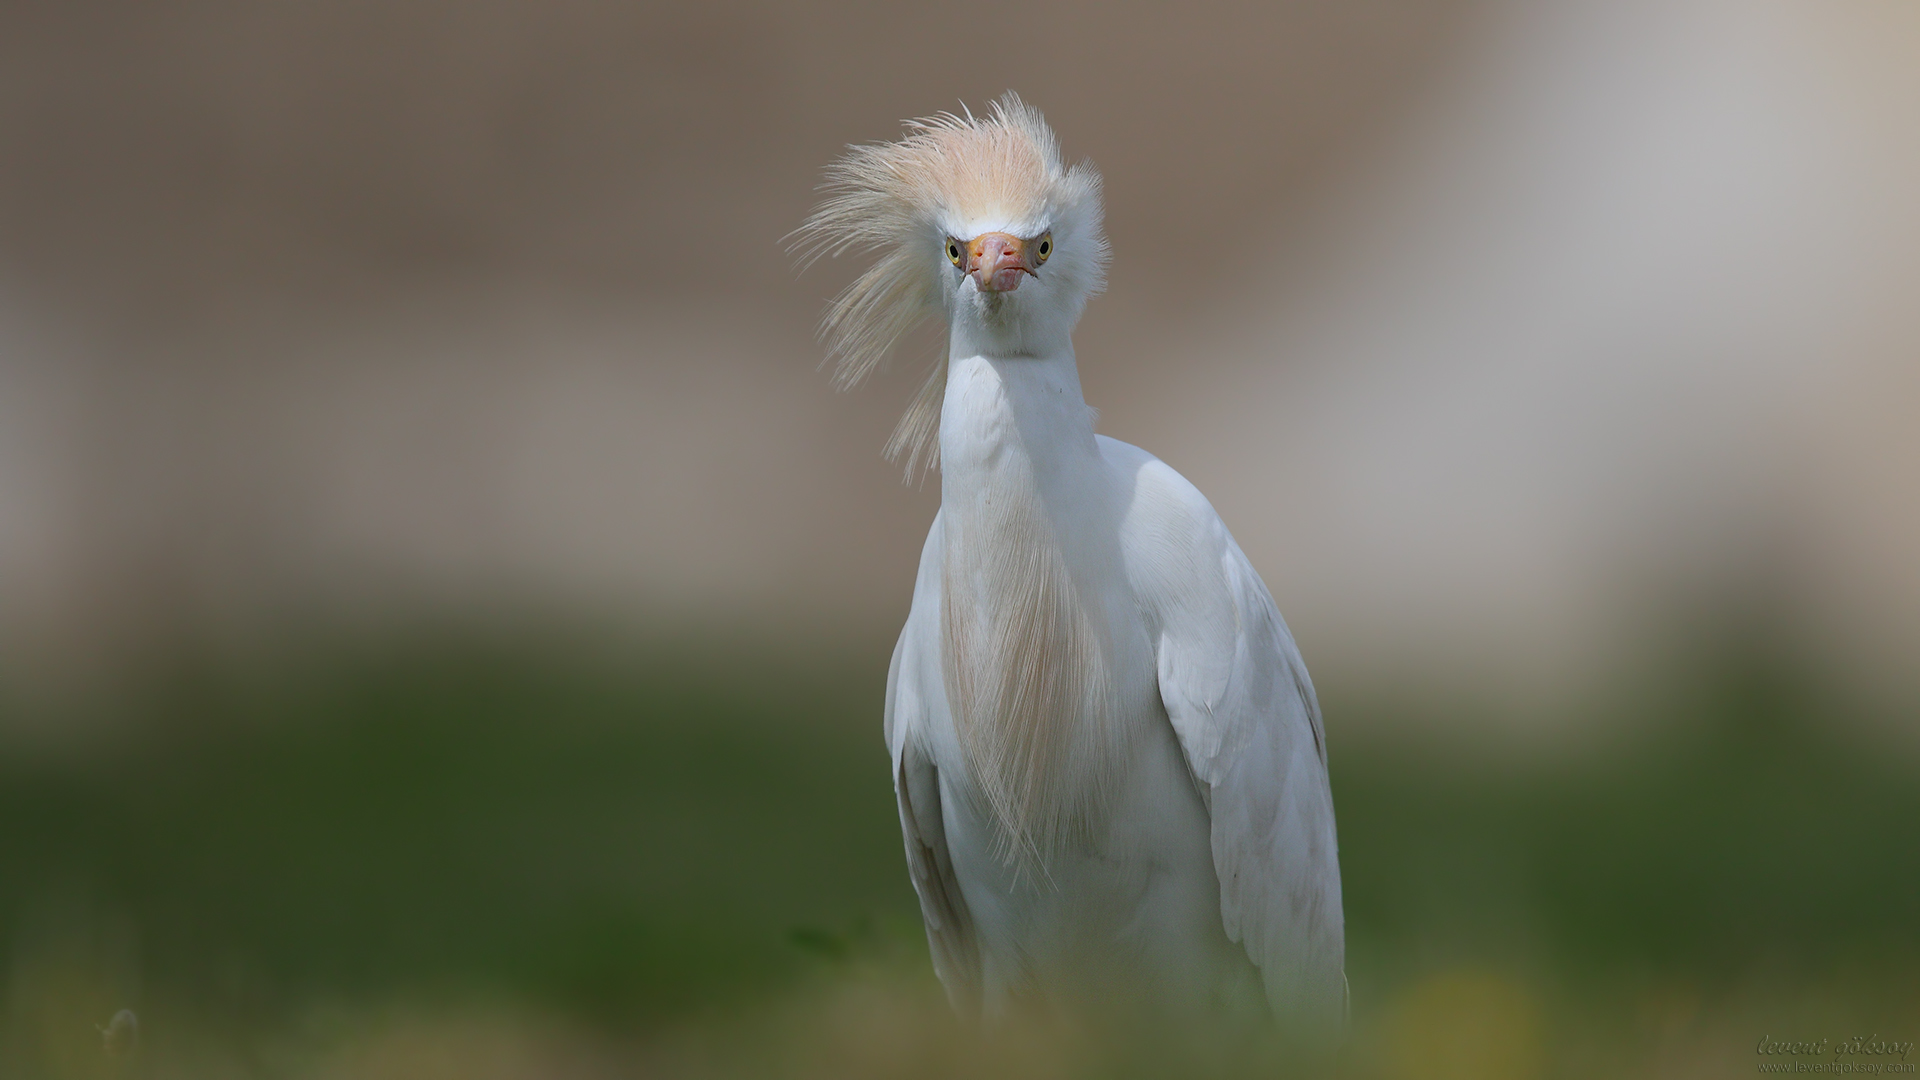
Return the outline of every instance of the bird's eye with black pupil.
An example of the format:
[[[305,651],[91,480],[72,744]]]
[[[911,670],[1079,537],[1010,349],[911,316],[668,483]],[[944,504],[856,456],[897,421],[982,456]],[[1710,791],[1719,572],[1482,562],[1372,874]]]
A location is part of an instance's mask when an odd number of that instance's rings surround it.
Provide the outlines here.
[[[947,254],[951,263],[957,267],[962,266],[962,253],[961,248],[956,240],[949,238],[947,242]]]
[[[1037,262],[1044,263],[1049,257],[1053,247],[1050,233],[1044,235],[1039,239],[1037,247]]]

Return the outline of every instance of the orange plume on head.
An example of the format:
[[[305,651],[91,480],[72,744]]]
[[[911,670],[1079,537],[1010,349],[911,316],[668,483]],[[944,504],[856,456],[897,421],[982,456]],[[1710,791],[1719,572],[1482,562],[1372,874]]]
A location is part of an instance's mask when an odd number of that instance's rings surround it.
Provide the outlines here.
[[[987,260],[994,265],[972,279],[978,292],[1005,297],[1046,262],[1044,297],[1071,323],[1087,298],[1103,289],[1109,248],[1103,232],[1100,176],[1089,163],[1063,164],[1056,137],[1039,112],[1009,92],[984,115],[944,113],[906,123],[907,133],[897,141],[851,147],[827,172],[827,197],[789,241],[803,262],[858,249],[878,249],[880,257],[830,305],[823,327],[838,386],[853,387],[878,368],[896,344],[920,322],[948,314],[955,266],[970,275]],[[909,474],[936,456],[942,367],[938,366],[888,443],[888,457],[906,454]],[[1029,289],[1007,300],[1027,307],[1039,302]],[[1050,252],[1035,252],[1034,244],[1047,233]],[[945,249],[950,238],[967,248],[950,256]],[[990,253],[979,245],[996,237],[1000,246]]]

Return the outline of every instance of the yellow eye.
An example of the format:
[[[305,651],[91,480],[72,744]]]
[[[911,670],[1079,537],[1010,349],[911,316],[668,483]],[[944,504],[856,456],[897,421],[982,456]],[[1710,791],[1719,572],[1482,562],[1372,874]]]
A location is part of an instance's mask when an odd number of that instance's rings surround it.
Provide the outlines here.
[[[962,250],[957,240],[949,237],[946,248],[948,257],[951,263],[957,267],[962,266]]]
[[[1037,245],[1037,263],[1045,263],[1050,256],[1053,247],[1050,232],[1040,238]]]

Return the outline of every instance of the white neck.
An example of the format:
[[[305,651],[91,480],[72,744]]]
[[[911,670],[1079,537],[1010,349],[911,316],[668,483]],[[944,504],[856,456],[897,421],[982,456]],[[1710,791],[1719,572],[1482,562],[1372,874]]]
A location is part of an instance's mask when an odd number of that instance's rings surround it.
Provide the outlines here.
[[[1091,419],[1079,381],[1071,337],[1074,320],[1037,281],[1026,291],[990,295],[964,285],[950,295],[949,360],[940,431],[944,502],[965,504],[965,492],[1012,483],[1037,488],[1033,493],[1050,502],[1068,476],[1097,462]]]
[[[1047,356],[1009,356],[955,351],[949,361],[940,428],[943,501],[959,509],[985,489],[1022,481],[1032,484],[1035,493],[1048,502],[1088,495],[1085,472],[1099,464],[1091,411],[1086,407],[1071,347]]]
[[[1111,525],[1117,495],[1103,468],[1069,343],[1041,355],[974,351],[956,330],[942,409],[942,641],[946,683],[971,775],[993,807],[1010,852],[1043,852],[1097,827],[1124,754],[1125,731],[1113,722],[1112,612],[1125,608],[1116,599],[1125,576]]]

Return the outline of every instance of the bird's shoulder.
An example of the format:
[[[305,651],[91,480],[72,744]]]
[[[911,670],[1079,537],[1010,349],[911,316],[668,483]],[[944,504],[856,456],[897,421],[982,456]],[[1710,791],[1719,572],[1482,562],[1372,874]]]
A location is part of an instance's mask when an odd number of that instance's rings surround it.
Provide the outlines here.
[[[1098,435],[1102,457],[1123,492],[1124,508],[1119,521],[1120,543],[1132,586],[1149,615],[1177,620],[1180,614],[1205,618],[1225,615],[1230,625],[1242,557],[1222,519],[1199,489],[1173,468],[1142,448]]]
[[[909,613],[895,646],[889,670],[883,726],[886,742],[898,758],[906,731],[923,726],[929,709],[936,706],[928,697],[939,692],[929,672],[937,667],[941,598],[940,562],[943,543],[943,515],[936,514],[922,549]]]
[[[1170,466],[1145,449],[1105,435],[1095,435],[1096,445],[1109,471],[1128,485],[1135,498],[1131,509],[1159,518],[1182,521],[1191,525],[1215,524],[1219,520],[1211,505],[1197,487]]]
[[[1142,449],[1102,437],[1102,455],[1132,484],[1120,531],[1123,555],[1135,596],[1149,622],[1163,698],[1190,757],[1205,759],[1254,728],[1277,723],[1306,737],[1323,763],[1325,754],[1318,703],[1299,651],[1266,585],[1206,498],[1180,474]]]

